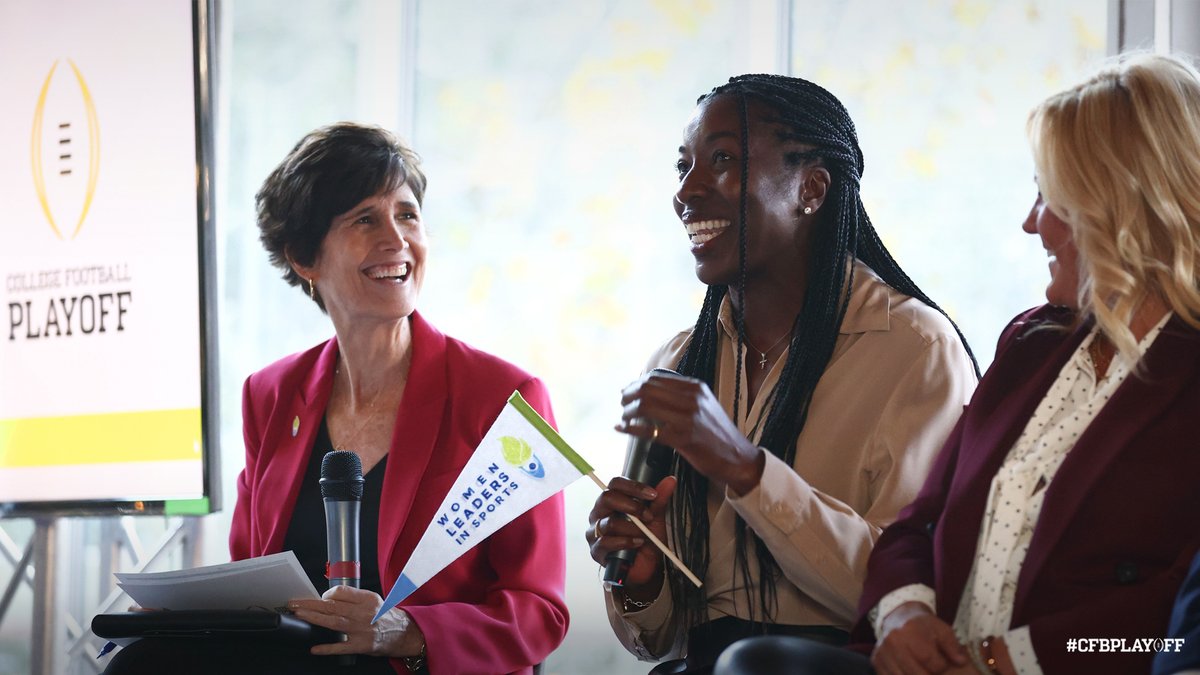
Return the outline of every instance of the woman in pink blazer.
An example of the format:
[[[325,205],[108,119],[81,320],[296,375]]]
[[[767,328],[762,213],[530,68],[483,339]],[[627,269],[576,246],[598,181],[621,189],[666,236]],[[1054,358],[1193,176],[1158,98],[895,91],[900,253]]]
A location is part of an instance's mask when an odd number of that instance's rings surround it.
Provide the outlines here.
[[[336,337],[305,352],[284,358],[247,378],[242,405],[247,463],[240,476],[230,544],[234,560],[293,549],[311,578],[324,590],[325,528],[318,484],[320,459],[332,449],[353,450],[362,460],[365,484],[362,511],[362,589],[338,586],[319,599],[292,602],[297,617],[347,634],[347,641],[312,647],[312,655],[357,654],[360,672],[527,673],[561,643],[566,631],[564,529],[561,495],[546,501],[468,551],[377,622],[370,623],[455,478],[515,389],[552,424],[549,396],[541,382],[512,365],[440,333],[415,311],[425,271],[427,244],[420,210],[426,182],[414,152],[381,128],[342,123],[316,130],[301,140],[265,182],[257,197],[260,237],[287,282],[301,288],[331,317]]]

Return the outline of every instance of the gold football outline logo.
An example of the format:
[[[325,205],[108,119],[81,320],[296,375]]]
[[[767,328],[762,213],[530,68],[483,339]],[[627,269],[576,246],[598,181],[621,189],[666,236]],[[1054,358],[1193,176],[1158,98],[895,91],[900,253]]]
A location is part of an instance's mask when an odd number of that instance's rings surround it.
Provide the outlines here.
[[[96,108],[87,84],[80,70],[72,60],[67,59],[78,83],[87,117],[88,133],[88,169],[87,184],[81,212],[71,235],[72,240],[78,235],[89,210],[95,191],[98,176],[100,144],[98,130],[98,120]],[[42,130],[47,94],[59,61],[55,60],[47,76],[40,91],[34,115],[31,144],[31,156],[35,189],[42,209],[53,231],[60,240],[64,238],[62,232],[59,228],[50,205],[45,182],[42,158]]]

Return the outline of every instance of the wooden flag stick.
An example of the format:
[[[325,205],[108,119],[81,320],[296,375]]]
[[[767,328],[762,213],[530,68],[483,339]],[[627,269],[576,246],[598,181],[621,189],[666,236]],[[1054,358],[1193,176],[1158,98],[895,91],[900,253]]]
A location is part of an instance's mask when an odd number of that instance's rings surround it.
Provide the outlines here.
[[[666,557],[698,588],[703,585],[700,579],[652,532],[648,528],[639,518],[630,514],[624,514],[626,518],[633,522]],[[592,471],[587,474],[602,490],[607,490],[608,486]]]

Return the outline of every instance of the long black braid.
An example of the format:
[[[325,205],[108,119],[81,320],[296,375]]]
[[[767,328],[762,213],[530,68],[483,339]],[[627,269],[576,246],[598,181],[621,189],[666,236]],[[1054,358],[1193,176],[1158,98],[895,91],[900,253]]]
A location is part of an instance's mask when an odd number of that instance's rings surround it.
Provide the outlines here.
[[[794,322],[788,355],[772,397],[758,444],[789,465],[794,465],[797,441],[804,427],[813,394],[833,352],[854,283],[853,266],[846,264],[852,255],[866,264],[888,285],[945,315],[944,311],[918,288],[887,250],[872,225],[858,193],[864,162],[853,122],[841,102],[820,86],[799,78],[758,74],[737,76],[698,99],[697,103],[722,95],[737,95],[741,120],[741,193],[740,197],[738,303],[733,304],[738,341],[733,418],[738,421],[745,337],[746,234],[750,122],[747,101],[762,103],[767,111],[766,123],[780,126],[779,142],[802,147],[784,154],[788,167],[823,166],[832,176],[822,224],[814,230],[803,306]],[[709,563],[708,481],[687,463],[677,459],[675,470],[679,483],[672,505],[672,535],[689,567],[704,579]],[[736,518],[737,561],[753,621],[760,624],[772,623],[776,606],[776,582],[782,571],[765,544]],[[718,350],[718,311],[729,287],[710,285],[689,343],[677,365],[679,372],[705,381],[714,391]],[[705,593],[672,568],[667,572],[675,599],[679,599],[685,629],[707,621]],[[759,583],[755,584],[750,571],[748,539],[753,537]],[[952,322],[978,374],[978,364],[960,329]]]

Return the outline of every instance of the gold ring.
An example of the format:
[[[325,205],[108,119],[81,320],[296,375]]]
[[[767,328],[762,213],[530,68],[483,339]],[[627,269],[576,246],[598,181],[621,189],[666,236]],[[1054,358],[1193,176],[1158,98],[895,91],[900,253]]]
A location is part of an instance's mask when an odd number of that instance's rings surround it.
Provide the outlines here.
[[[650,439],[653,443],[656,441],[659,434],[659,429],[657,425],[652,427]]]
[[[594,530],[593,531],[594,535],[597,540],[601,538],[600,525],[600,520],[597,520],[594,526]]]

